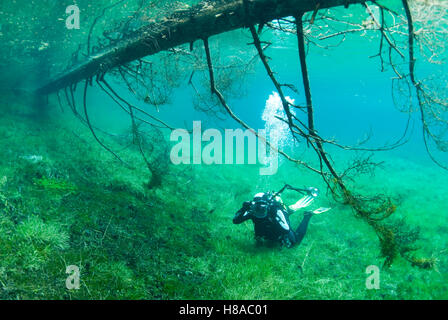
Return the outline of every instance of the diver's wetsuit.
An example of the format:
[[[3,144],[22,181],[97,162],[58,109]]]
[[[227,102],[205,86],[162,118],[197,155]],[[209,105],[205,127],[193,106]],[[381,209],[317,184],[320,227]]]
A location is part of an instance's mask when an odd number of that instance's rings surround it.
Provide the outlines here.
[[[278,196],[270,201],[268,200],[272,197],[272,193],[260,193],[255,196],[253,202],[244,202],[242,208],[238,211],[233,219],[233,224],[239,224],[250,219],[253,221],[254,225],[255,236],[269,240],[275,241],[279,241],[285,246],[290,247],[300,244],[306,233],[308,225],[312,215],[311,213],[305,213],[304,217],[296,231],[291,230],[289,216],[292,212],[287,208],[284,205]]]

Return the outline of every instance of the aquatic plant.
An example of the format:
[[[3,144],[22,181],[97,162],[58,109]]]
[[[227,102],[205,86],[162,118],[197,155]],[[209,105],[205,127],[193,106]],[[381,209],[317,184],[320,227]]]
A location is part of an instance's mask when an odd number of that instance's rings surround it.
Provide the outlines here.
[[[438,259],[434,257],[427,258],[417,257],[416,257],[412,255],[406,257],[406,259],[410,262],[412,266],[416,266],[423,269],[436,269],[437,267]]]
[[[6,207],[8,206],[8,202],[6,197],[2,192],[3,187],[6,185],[7,181],[7,177],[6,176],[2,176],[4,177],[0,178],[0,204],[2,207]]]
[[[44,189],[52,191],[66,191],[73,192],[77,191],[77,187],[75,185],[68,181],[60,179],[44,177],[40,178],[34,179],[34,184]]]
[[[17,235],[19,238],[32,243],[37,247],[43,248],[49,246],[60,249],[66,249],[69,245],[69,238],[68,234],[62,231],[60,227],[56,224],[52,223],[46,223],[40,218],[36,216],[30,216],[27,220],[22,222],[16,229]]]
[[[380,242],[381,256],[385,258],[384,265],[389,267],[400,252],[399,245],[396,241],[394,231],[389,227],[383,223],[381,221],[392,215],[395,211],[396,207],[391,200],[378,195],[376,198],[366,198],[359,195],[355,195],[351,192],[344,188],[342,191],[342,202],[345,204],[350,206],[355,212],[356,216],[364,220],[375,230]],[[334,197],[338,197],[339,193],[334,193]]]

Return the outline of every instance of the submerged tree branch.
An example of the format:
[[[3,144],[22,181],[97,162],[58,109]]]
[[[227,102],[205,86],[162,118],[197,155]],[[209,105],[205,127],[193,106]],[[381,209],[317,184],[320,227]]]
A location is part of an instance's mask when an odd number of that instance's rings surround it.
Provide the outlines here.
[[[435,158],[429,147],[427,137],[430,136],[433,140],[437,141],[438,139],[432,132],[427,122],[425,112],[425,107],[429,108],[431,112],[433,112],[431,102],[435,103],[431,96],[428,95],[421,83],[416,80],[415,73],[415,64],[416,60],[415,58],[414,39],[415,37],[413,20],[409,5],[407,0],[401,0],[406,14],[406,18],[408,23],[408,39],[409,61],[409,76],[414,87],[416,92],[420,114],[423,130],[423,137],[426,150],[432,161],[440,167],[448,171],[448,166],[443,164]]]
[[[312,167],[305,162],[291,157],[283,151],[275,147],[268,141],[255,130],[248,125],[236,115],[227,103],[224,97],[221,92],[217,88],[215,82],[215,78],[209,45],[208,39],[203,39],[204,45],[209,72],[211,90],[212,94],[216,95],[221,104],[230,116],[238,123],[243,127],[253,133],[257,138],[261,140],[269,146],[272,151],[277,152],[283,156],[290,161],[303,166],[312,171],[319,174],[323,174],[321,171]]]
[[[95,139],[104,149],[110,153],[117,159],[122,163],[128,167],[130,166],[125,162],[114,152],[101,141],[96,134],[91,124],[88,113],[87,106],[87,91],[89,83],[88,79],[85,82],[83,97],[83,102],[85,119],[88,126],[92,134]]]
[[[315,6],[313,1],[293,0],[279,0],[274,2],[269,0],[252,0],[247,7],[239,0],[229,1],[204,1],[188,10],[178,10],[171,15],[160,20],[142,27],[125,39],[121,39],[111,46],[96,54],[89,56],[85,62],[74,66],[66,72],[60,74],[37,90],[38,94],[47,94],[51,93],[87,78],[90,78],[111,69],[146,56],[155,54],[161,51],[192,42],[229,31],[260,23],[264,23],[276,19],[293,15],[300,11],[305,12],[314,10]],[[363,3],[367,0],[320,0],[320,8],[326,8],[335,7],[347,4]]]

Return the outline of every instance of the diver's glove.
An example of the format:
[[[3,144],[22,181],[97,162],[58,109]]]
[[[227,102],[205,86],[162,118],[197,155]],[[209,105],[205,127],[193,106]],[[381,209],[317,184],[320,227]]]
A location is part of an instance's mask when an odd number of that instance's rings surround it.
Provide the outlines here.
[[[233,219],[233,223],[236,224],[242,223],[251,217],[251,202],[247,201],[245,202],[244,202],[241,209],[239,210],[238,210]]]
[[[253,202],[247,201],[243,202],[243,204],[241,210],[247,211],[250,210],[252,203]]]

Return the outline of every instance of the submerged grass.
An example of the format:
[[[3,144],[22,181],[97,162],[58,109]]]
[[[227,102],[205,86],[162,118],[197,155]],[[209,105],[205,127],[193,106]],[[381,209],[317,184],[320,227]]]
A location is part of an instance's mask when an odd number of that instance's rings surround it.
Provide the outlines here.
[[[349,208],[332,202],[322,193],[321,205],[334,207],[331,213],[313,218],[306,238],[298,248],[288,249],[273,245],[256,246],[251,223],[233,226],[230,219],[243,202],[257,192],[270,189],[277,190],[285,181],[294,185],[322,185],[318,177],[283,163],[278,174],[272,177],[260,177],[255,166],[169,167],[160,188],[149,190],[146,186],[148,175],[137,153],[130,149],[125,151],[126,159],[136,164],[134,170],[123,167],[93,141],[88,130],[67,121],[38,120],[22,105],[0,107],[0,129],[3,151],[0,164],[0,299],[415,299],[448,298],[446,249],[448,245],[448,229],[445,224],[448,206],[443,200],[446,193],[444,179],[434,168],[390,157],[385,168],[375,176],[358,181],[361,190],[387,189],[401,198],[396,214],[420,228],[422,252],[436,257],[439,261],[437,269],[423,270],[413,267],[403,259],[397,259],[390,268],[381,270],[381,289],[366,290],[366,266],[383,264],[375,234],[365,223],[354,217]],[[77,265],[81,271],[81,289],[69,291],[65,287],[67,265]],[[284,193],[285,203],[296,201],[294,193]],[[295,227],[302,217],[300,212],[291,218]],[[422,202],[430,193],[433,201]]]

